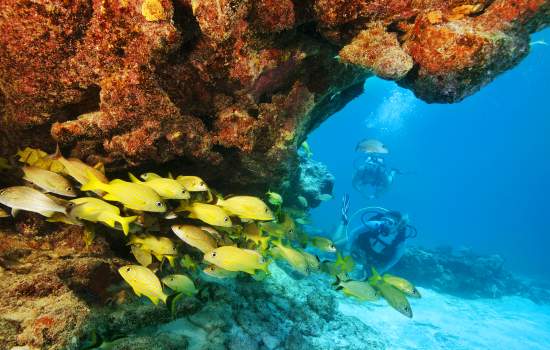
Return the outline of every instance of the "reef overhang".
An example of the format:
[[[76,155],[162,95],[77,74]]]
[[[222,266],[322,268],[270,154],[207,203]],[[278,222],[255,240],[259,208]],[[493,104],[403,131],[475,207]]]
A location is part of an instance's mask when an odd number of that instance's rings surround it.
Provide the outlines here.
[[[200,0],[78,0],[69,2],[53,0],[25,1],[5,0],[0,5],[0,154],[11,155],[20,147],[31,146],[52,150],[58,143],[65,152],[93,163],[101,161],[111,170],[124,170],[130,167],[150,167],[172,161],[171,165],[200,174],[212,182],[236,187],[261,188],[283,181],[297,174],[296,150],[309,132],[363,91],[363,82],[372,74],[394,80],[428,102],[454,102],[463,99],[521,60],[529,52],[529,33],[547,26],[550,16],[550,2],[545,0],[417,1],[399,1],[311,0],[307,1],[233,0],[204,1]]]

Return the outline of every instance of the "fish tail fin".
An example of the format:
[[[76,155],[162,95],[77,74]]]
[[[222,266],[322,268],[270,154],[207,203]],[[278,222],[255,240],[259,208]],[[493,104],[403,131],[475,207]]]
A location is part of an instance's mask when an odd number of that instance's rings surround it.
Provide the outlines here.
[[[141,183],[141,181],[131,173],[129,171],[128,175],[131,182],[136,183]]]
[[[175,318],[177,303],[183,296],[184,294],[180,292],[176,292],[165,297],[164,301],[173,318]]]
[[[172,268],[175,268],[175,261],[176,257],[174,256],[167,256],[169,255],[165,256],[165,257],[169,263]]]
[[[63,158],[63,156],[60,150],[59,144],[57,142],[55,151],[51,156],[51,158],[55,160],[62,158]]]
[[[125,235],[128,235],[129,231],[129,227],[130,223],[134,222],[137,218],[137,216],[132,216],[128,217],[119,217],[118,220],[119,223],[122,227],[123,231]]]
[[[88,170],[87,172],[87,176],[89,181],[81,187],[81,191],[86,191],[101,190],[107,192],[106,189],[108,188],[108,184],[106,184],[100,181],[92,172]]]

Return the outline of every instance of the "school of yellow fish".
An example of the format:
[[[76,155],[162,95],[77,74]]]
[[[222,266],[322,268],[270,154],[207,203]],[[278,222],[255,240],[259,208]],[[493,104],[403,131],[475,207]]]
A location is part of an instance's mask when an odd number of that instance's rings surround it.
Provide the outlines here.
[[[269,277],[269,266],[274,260],[283,261],[299,274],[324,273],[336,278],[334,286],[345,295],[360,301],[373,301],[382,297],[395,309],[407,317],[413,317],[407,297],[420,298],[418,290],[406,279],[386,274],[381,276],[373,269],[371,278],[363,281],[353,280],[348,277],[355,264],[352,258],[339,253],[331,240],[325,237],[308,237],[300,224],[307,222],[305,209],[284,208],[282,195],[270,191],[266,193],[266,200],[272,208],[261,198],[245,195],[223,197],[211,189],[201,178],[194,176],[163,176],[153,173],[144,173],[137,177],[129,173],[129,181],[118,179],[109,180],[105,175],[103,165],[90,166],[78,159],[63,157],[59,149],[52,155],[37,149],[27,148],[17,153],[19,163],[11,166],[7,160],[2,160],[2,169],[20,168],[25,185],[0,189],[0,219],[10,216],[2,207],[9,208],[13,217],[21,210],[41,214],[49,221],[82,226],[89,232],[98,224],[121,232],[127,239],[129,250],[136,260],[135,264],[120,267],[119,272],[137,296],[145,296],[155,304],[163,301],[174,313],[176,301],[184,297],[191,297],[199,292],[200,279],[225,279],[248,275],[259,281]],[[336,254],[336,259],[320,261],[316,254]],[[107,235],[117,232],[105,230]]]

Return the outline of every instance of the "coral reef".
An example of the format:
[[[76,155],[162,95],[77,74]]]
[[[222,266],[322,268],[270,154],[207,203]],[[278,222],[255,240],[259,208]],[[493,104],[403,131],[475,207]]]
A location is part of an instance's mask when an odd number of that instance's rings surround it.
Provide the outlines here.
[[[547,26],[550,4],[547,0],[419,1],[277,1],[219,0],[214,2],[181,0],[82,0],[67,2],[55,0],[23,1],[5,0],[0,5],[0,149],[3,155],[13,154],[18,147],[33,146],[53,151],[56,142],[73,156],[87,159],[91,164],[102,160],[110,170],[139,166],[152,166],[170,161],[185,169],[200,169],[200,175],[212,183],[223,183],[262,190],[268,185],[281,183],[297,165],[295,150],[311,130],[361,92],[364,80],[372,73],[398,82],[428,102],[453,102],[470,95],[503,71],[512,67],[528,52],[529,33]]]
[[[104,239],[98,237],[91,246],[85,246],[80,228],[72,226],[61,227],[55,224],[44,223],[42,219],[30,214],[21,214],[16,221],[17,233],[6,225],[0,226],[0,275],[2,282],[0,293],[0,349],[8,349],[18,344],[43,349],[62,349],[61,345],[73,336],[75,330],[83,325],[93,306],[101,304],[108,298],[107,288],[118,279],[115,268],[120,264],[121,260],[113,257],[110,249]]]
[[[202,299],[209,302],[202,302],[193,298],[187,299],[185,304],[179,306],[177,320],[169,323],[165,309],[141,304],[135,302],[119,306],[118,310],[100,313],[85,326],[88,333],[95,327],[104,334],[114,334],[122,332],[129,335],[125,341],[133,341],[137,338],[153,347],[159,339],[180,339],[180,349],[187,343],[192,349],[294,349],[385,349],[386,345],[375,331],[356,319],[342,315],[337,309],[336,293],[323,288],[329,281],[315,278],[304,280],[295,280],[274,264],[271,268],[272,277],[263,282],[257,282],[250,279],[228,282],[223,284],[209,283],[203,285]],[[155,324],[155,327],[146,327]]]
[[[407,250],[403,258],[392,268],[392,272],[406,276],[419,285],[443,292],[469,298],[495,298],[510,295],[517,295],[525,297],[539,303],[550,303],[550,286],[517,277],[503,267],[505,261],[498,255],[485,256],[476,254],[468,249],[460,249],[454,250],[448,247],[443,247],[436,249],[427,249],[414,247]]]
[[[328,195],[332,195],[335,178],[324,164],[304,155],[299,155],[299,164],[295,175],[290,176],[291,181],[286,181],[281,184],[280,189],[285,199],[285,204],[293,204],[299,208],[304,206],[297,200],[297,196],[303,196],[306,200],[309,208],[315,208],[321,204],[320,196],[324,194]]]

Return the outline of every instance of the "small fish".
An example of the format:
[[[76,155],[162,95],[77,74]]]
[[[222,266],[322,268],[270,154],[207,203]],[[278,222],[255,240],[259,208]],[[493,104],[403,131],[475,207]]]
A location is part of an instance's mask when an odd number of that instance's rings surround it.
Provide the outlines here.
[[[91,180],[81,187],[81,191],[89,191],[98,190],[108,193],[102,197],[106,200],[119,202],[130,209],[141,211],[156,212],[166,212],[166,204],[154,190],[149,187],[142,184],[138,184],[116,179],[107,184],[103,182],[95,176],[95,174],[89,172],[88,175]]]
[[[247,240],[249,240],[253,242],[259,247],[261,251],[267,250],[269,243],[270,237],[261,235],[261,232],[257,224],[258,223],[248,223],[244,226],[243,233]]]
[[[147,297],[156,305],[158,304],[159,300],[166,303],[167,295],[163,292],[161,283],[157,276],[152,271],[145,267],[138,265],[128,265],[122,267],[118,270],[123,279],[130,285],[137,296],[143,295]]]
[[[288,238],[294,235],[296,230],[296,226],[293,219],[288,215],[284,213],[283,219],[280,223],[272,222],[265,222],[259,223],[259,226],[263,232],[265,232],[271,236],[279,238]]]
[[[143,266],[146,267],[152,264],[152,254],[147,251],[142,249],[136,245],[132,245],[131,247],[131,251],[134,256],[139,263]]]
[[[188,191],[178,182],[172,179],[159,177],[157,178],[150,178],[146,181],[142,182],[129,172],[129,177],[131,182],[144,185],[154,190],[158,195],[164,199],[189,199],[190,195]]]
[[[309,274],[308,263],[304,255],[299,251],[291,247],[284,246],[281,242],[274,242],[275,247],[271,249],[276,257],[281,258],[287,261],[295,270],[304,275]]]
[[[405,279],[400,277],[389,274],[384,274],[382,277],[383,281],[393,286],[407,295],[416,298],[421,298],[421,295],[414,285]]]
[[[63,165],[65,172],[71,177],[75,180],[82,185],[87,184],[90,180],[90,174],[94,176],[98,182],[103,183],[108,183],[109,181],[105,175],[100,171],[76,158],[64,158],[61,153],[59,147],[58,147],[55,154],[52,156],[54,160],[56,160]]]
[[[177,250],[173,241],[166,237],[160,237],[149,234],[143,235],[131,235],[129,241],[128,245],[136,245],[141,249],[150,253],[158,260],[162,262],[163,258],[166,258],[169,262],[171,266],[174,266],[174,262],[177,255]]]
[[[32,183],[47,192],[69,197],[76,197],[76,191],[68,180],[62,176],[54,172],[33,166],[24,166],[22,169],[24,173],[23,179]]]
[[[327,238],[318,236],[310,237],[310,241],[313,246],[318,249],[324,252],[336,252],[336,248],[331,240]]]
[[[347,281],[341,281],[337,278],[336,286],[337,284],[337,290],[341,290],[345,295],[353,297],[361,301],[376,301],[379,297],[377,291],[366,281],[355,281],[351,280]]]
[[[204,273],[209,276],[222,279],[229,278],[234,278],[237,276],[238,272],[233,271],[229,271],[215,265],[210,265],[203,269]]]
[[[210,225],[224,227],[232,227],[232,222],[227,212],[223,209],[215,205],[208,204],[196,202],[189,205],[182,205],[174,211],[189,211],[189,218],[197,219],[202,221]]]
[[[12,187],[6,188],[0,190],[0,203],[9,207],[12,208],[12,215],[15,216],[18,210],[28,211],[38,213],[46,217],[50,217],[57,212],[67,214],[67,207],[61,205],[45,194],[33,188],[22,186],[16,186]]]
[[[178,293],[182,293],[188,296],[192,296],[198,292],[193,281],[187,276],[183,274],[171,274],[161,279],[162,283],[174,291]]]
[[[307,199],[304,197],[300,195],[300,196],[297,197],[297,198],[299,202],[304,208],[308,208],[309,205]]]
[[[328,194],[321,194],[317,196],[317,199],[321,201],[328,201],[332,199],[333,197],[332,195]]]
[[[204,253],[208,253],[217,247],[217,244],[213,237],[207,232],[196,226],[188,225],[172,225],[171,227],[172,231],[176,234],[176,236],[189,245],[199,250]]]
[[[308,266],[308,270],[311,271],[319,271],[320,269],[320,261],[318,257],[305,251],[302,251],[302,254],[306,260]]]
[[[339,253],[337,253],[337,259],[335,262],[335,266],[339,269],[339,273],[343,273],[345,274],[349,273],[354,270],[353,269],[355,265],[355,263],[352,257],[350,256],[343,256]]]
[[[309,145],[305,140],[301,145],[301,147],[304,151],[305,155],[309,158],[310,158],[314,155],[313,154]]]
[[[538,41],[534,41],[530,42],[529,46],[535,46],[539,45],[544,46],[549,46],[549,45],[546,41],[542,40],[536,40]]]
[[[205,182],[200,178],[196,176],[177,176],[176,181],[178,182],[185,187],[188,191],[193,192],[199,192],[208,191],[209,189]]]
[[[377,140],[373,139],[365,139],[357,144],[355,151],[359,151],[365,153],[389,154],[389,151],[383,143]]]
[[[387,283],[382,280],[380,280],[373,285],[374,289],[378,291],[381,296],[387,301],[389,305],[399,312],[407,317],[412,318],[413,316],[412,310],[408,301],[404,293],[399,290],[393,286]]]
[[[80,220],[84,220],[92,222],[102,222],[115,229],[115,223],[118,222],[126,235],[129,233],[129,225],[137,219],[137,216],[124,217],[120,216],[120,209],[117,207],[97,198],[91,197],[82,197],[69,201],[75,204],[74,208],[70,212],[70,217]]]
[[[216,204],[229,213],[237,216],[242,219],[247,219],[263,221],[269,221],[274,220],[274,216],[270,208],[259,198],[251,196],[235,196],[227,199],[223,199],[219,198]]]
[[[180,261],[180,264],[183,268],[194,271],[197,267],[197,262],[196,262],[187,254],[186,253]]]
[[[281,195],[275,192],[268,191],[266,194],[268,197],[268,202],[276,206],[281,206],[283,202],[283,199]]]
[[[254,275],[256,270],[262,270],[267,271],[269,262],[266,262],[262,255],[255,251],[247,249],[244,249],[232,246],[224,246],[215,249],[204,256],[205,261],[229,271],[234,271],[236,272],[241,271],[249,274]]]

